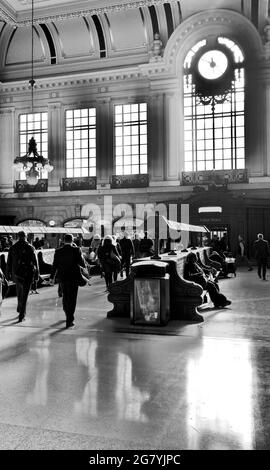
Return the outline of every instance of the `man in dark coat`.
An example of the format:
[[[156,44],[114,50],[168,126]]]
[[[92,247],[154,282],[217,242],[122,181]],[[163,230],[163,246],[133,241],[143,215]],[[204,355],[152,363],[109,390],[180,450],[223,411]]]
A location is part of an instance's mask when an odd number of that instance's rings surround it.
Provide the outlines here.
[[[266,281],[266,280],[267,258],[269,254],[269,246],[268,241],[264,240],[263,236],[260,232],[257,236],[257,240],[255,241],[253,245],[254,255],[257,261],[258,275],[261,279],[261,276],[264,281]]]
[[[122,269],[125,268],[126,273],[126,277],[130,276],[129,275],[130,269],[131,257],[135,256],[134,246],[132,241],[128,236],[127,232],[124,232],[123,236],[124,237],[120,239],[120,246],[122,253]]]
[[[9,248],[6,271],[6,278],[9,280],[13,280],[16,285],[17,298],[18,302],[17,311],[19,315],[18,321],[21,322],[25,319],[26,311],[26,305],[31,285],[34,279],[38,279],[39,275],[38,263],[34,247],[26,241],[26,235],[24,231],[20,231],[18,234],[18,241]]]
[[[73,238],[72,234],[64,234],[64,245],[55,251],[50,279],[53,283],[56,274],[62,290],[62,297],[63,307],[66,317],[66,328],[74,327],[74,315],[76,307],[78,287],[79,266],[85,267],[85,262],[82,253],[81,248],[77,246],[73,243]]]

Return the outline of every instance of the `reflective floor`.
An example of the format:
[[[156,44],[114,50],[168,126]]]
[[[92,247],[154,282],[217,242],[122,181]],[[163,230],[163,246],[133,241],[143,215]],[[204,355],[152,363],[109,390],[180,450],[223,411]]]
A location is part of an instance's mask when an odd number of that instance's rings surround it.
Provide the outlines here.
[[[3,301],[0,323],[0,449],[173,449],[270,449],[270,344],[269,340],[270,322],[270,284],[257,278],[255,270],[251,272],[241,269],[236,278],[220,280],[220,288],[232,301],[232,306],[221,310],[207,309],[203,311],[205,323],[193,325],[180,322],[171,322],[165,327],[153,327],[149,330],[133,327],[127,319],[107,320],[106,313],[111,308],[104,291],[104,281],[98,277],[94,278],[91,287],[80,288],[76,319],[76,330],[65,330],[65,319],[56,287],[42,287],[37,295],[29,296],[26,322],[17,324],[16,299],[10,296]]]

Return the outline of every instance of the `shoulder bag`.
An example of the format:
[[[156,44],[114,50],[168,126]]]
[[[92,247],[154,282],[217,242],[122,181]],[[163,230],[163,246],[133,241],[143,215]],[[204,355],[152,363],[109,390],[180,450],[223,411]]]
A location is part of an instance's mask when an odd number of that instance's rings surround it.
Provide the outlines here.
[[[78,278],[77,276],[78,285],[81,287],[85,286],[89,283],[89,279],[90,279],[89,273],[87,268],[80,265],[78,265]]]

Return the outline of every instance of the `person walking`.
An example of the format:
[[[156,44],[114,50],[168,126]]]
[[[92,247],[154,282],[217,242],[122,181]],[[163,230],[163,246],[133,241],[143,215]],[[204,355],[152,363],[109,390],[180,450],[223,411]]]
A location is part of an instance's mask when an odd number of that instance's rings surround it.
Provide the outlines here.
[[[106,286],[107,290],[112,283],[113,275],[115,271],[119,272],[121,269],[121,260],[118,252],[115,245],[113,244],[113,240],[112,236],[108,235],[103,239],[102,245],[99,246],[97,254],[104,274]]]
[[[257,263],[257,270],[259,278],[262,278],[265,282],[266,280],[267,258],[269,254],[269,245],[267,240],[264,240],[262,232],[257,235],[257,240],[255,241],[253,245],[254,253]]]
[[[244,262],[248,265],[248,271],[252,271],[253,269],[251,264],[247,256],[246,251],[246,245],[244,240],[242,236],[240,235],[238,235],[238,244],[236,261],[236,265],[239,265],[239,263]]]
[[[24,231],[20,231],[18,234],[18,241],[9,248],[6,270],[6,276],[7,280],[12,280],[16,284],[17,302],[18,300],[17,311],[19,314],[18,322],[24,321],[26,313],[26,305],[31,285],[34,279],[38,279],[39,275],[39,269],[35,249],[26,239],[26,235]]]
[[[1,308],[4,295],[3,291],[2,289],[3,285],[7,284],[7,282],[4,274],[1,268],[0,269],[0,316],[1,314]]]
[[[122,253],[122,270],[125,269],[126,275],[127,278],[129,275],[130,270],[131,258],[135,256],[134,246],[132,240],[128,237],[128,233],[125,231],[123,234],[123,238],[120,239],[120,245]]]
[[[74,317],[77,300],[78,288],[79,266],[86,267],[81,248],[75,245],[73,241],[73,235],[68,233],[64,235],[64,245],[55,251],[50,278],[50,282],[53,284],[56,275],[61,286],[63,309],[66,316],[66,328],[71,328],[75,326],[74,321]]]

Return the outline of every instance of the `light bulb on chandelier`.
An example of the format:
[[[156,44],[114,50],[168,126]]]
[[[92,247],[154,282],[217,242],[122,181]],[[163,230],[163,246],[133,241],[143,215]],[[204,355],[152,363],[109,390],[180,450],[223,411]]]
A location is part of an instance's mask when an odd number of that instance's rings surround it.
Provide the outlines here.
[[[37,144],[33,135],[29,141],[28,148],[28,152],[22,156],[18,156],[14,159],[13,168],[18,171],[25,171],[27,183],[32,186],[36,185],[43,171],[50,172],[54,169],[49,160],[49,159],[44,157],[37,152]],[[32,115],[34,107],[33,94],[35,82],[34,77],[34,56],[33,58],[34,50],[34,0],[32,0],[32,4],[31,35],[31,78],[29,82],[31,90],[31,101]]]

